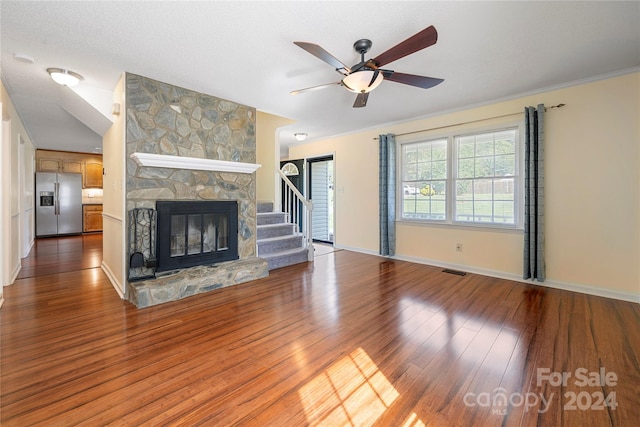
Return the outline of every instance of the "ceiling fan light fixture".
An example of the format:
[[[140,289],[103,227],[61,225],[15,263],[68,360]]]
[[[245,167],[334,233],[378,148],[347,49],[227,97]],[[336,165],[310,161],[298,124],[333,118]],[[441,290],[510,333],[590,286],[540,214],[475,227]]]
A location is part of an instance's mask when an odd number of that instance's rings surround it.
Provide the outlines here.
[[[57,84],[65,86],[76,86],[84,78],[79,74],[69,70],[58,68],[47,68],[47,71],[51,77]]]
[[[380,71],[372,82],[375,72],[374,70],[362,70],[350,74],[342,80],[343,85],[350,91],[356,93],[367,93],[373,90],[383,82],[384,78]]]
[[[297,141],[301,142],[303,141],[307,138],[308,134],[306,133],[294,133],[294,137],[295,137]]]

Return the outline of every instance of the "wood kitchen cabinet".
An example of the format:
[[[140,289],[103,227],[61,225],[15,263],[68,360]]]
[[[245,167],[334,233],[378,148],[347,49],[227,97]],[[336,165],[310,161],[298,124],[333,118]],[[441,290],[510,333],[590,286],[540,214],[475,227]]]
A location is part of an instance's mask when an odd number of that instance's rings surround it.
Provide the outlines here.
[[[85,162],[84,181],[84,188],[102,188],[103,184],[103,167],[102,162],[88,161]]]
[[[95,232],[102,231],[103,226],[103,222],[102,213],[103,207],[100,203],[100,205],[83,205],[83,232]]]
[[[82,173],[82,163],[81,161],[71,160],[67,160],[63,159],[62,162],[62,166],[61,168],[63,173]]]
[[[41,172],[56,172],[56,173],[61,171],[61,163],[60,159],[42,158],[37,160],[36,171]]]
[[[83,188],[102,188],[103,182],[102,171],[103,173],[102,155],[97,154],[69,152],[46,150],[36,150],[36,172],[78,173],[83,175]]]

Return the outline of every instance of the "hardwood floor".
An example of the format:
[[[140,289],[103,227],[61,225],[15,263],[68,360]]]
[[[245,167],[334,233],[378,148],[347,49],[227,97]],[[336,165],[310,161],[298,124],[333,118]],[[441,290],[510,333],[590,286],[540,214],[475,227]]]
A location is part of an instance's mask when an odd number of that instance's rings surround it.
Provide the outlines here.
[[[17,279],[51,274],[61,272],[73,271],[81,269],[100,267],[102,259],[102,232],[77,236],[56,237],[36,239],[33,247],[27,257],[22,260],[22,267]]]
[[[636,304],[528,285],[471,274],[460,276],[444,273],[442,269],[341,250],[317,257],[315,262],[272,271],[268,278],[141,310],[119,299],[99,267],[58,273],[50,266],[51,274],[21,279],[4,289],[5,303],[0,311],[1,331],[1,426],[60,425],[257,425],[293,426],[308,425],[453,426],[533,425],[550,426],[634,426],[640,419],[640,306]],[[558,378],[564,371],[570,373],[563,386]]]

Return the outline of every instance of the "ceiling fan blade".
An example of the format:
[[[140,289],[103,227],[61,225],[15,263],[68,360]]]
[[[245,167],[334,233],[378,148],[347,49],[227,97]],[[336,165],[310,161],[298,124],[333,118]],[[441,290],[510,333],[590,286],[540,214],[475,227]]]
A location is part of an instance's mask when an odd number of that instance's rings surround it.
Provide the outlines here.
[[[430,46],[436,43],[438,36],[435,27],[430,26],[407,39],[374,58],[372,61],[379,67]]]
[[[342,82],[333,82],[335,83],[331,83],[310,87],[306,88],[292,91],[289,93],[292,95],[296,95],[301,93],[313,91],[324,88],[337,85],[342,85]]]
[[[443,79],[421,76],[390,71],[383,71],[383,76],[385,80],[396,82],[426,89],[433,87],[443,82]]]
[[[369,94],[370,93],[361,93],[359,94],[358,94],[355,101],[353,105],[353,108],[361,108],[366,106]]]
[[[334,67],[340,73],[345,75],[351,72],[348,66],[347,66],[333,56],[320,46],[316,44],[304,42],[294,42],[294,44],[298,46],[325,62]]]

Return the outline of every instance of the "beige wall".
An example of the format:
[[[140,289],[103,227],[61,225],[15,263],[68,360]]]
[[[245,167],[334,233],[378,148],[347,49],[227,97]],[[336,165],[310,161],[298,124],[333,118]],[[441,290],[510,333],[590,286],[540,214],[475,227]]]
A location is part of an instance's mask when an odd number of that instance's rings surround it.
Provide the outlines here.
[[[336,246],[378,253],[378,157],[376,135],[386,133],[403,133],[473,121],[481,122],[397,138],[399,143],[449,133],[455,133],[523,120],[521,114],[493,120],[482,120],[522,111],[524,106],[542,103],[548,106],[565,103],[564,108],[547,112],[545,129],[547,285],[639,301],[640,297],[640,73],[633,73],[429,118],[313,143],[291,147],[289,158],[304,158],[335,150],[336,184]],[[398,222],[396,255],[401,258],[440,265],[453,266],[473,271],[516,279],[521,278],[523,233],[411,224]],[[455,243],[463,243],[463,252],[455,252]]]
[[[121,297],[126,293],[125,259],[124,210],[124,196],[125,134],[125,114],[126,110],[124,94],[124,75],[118,83],[114,91],[114,103],[119,103],[121,114],[113,116],[114,122],[103,137],[103,165],[104,169],[103,188],[103,258],[102,267]]]
[[[278,128],[294,123],[294,121],[283,117],[273,115],[259,111],[257,111],[256,126],[256,162],[262,166],[256,171],[256,193],[258,201],[267,201],[276,202],[276,190],[277,186],[276,175],[276,168],[279,167],[279,161],[280,149],[278,137]]]

